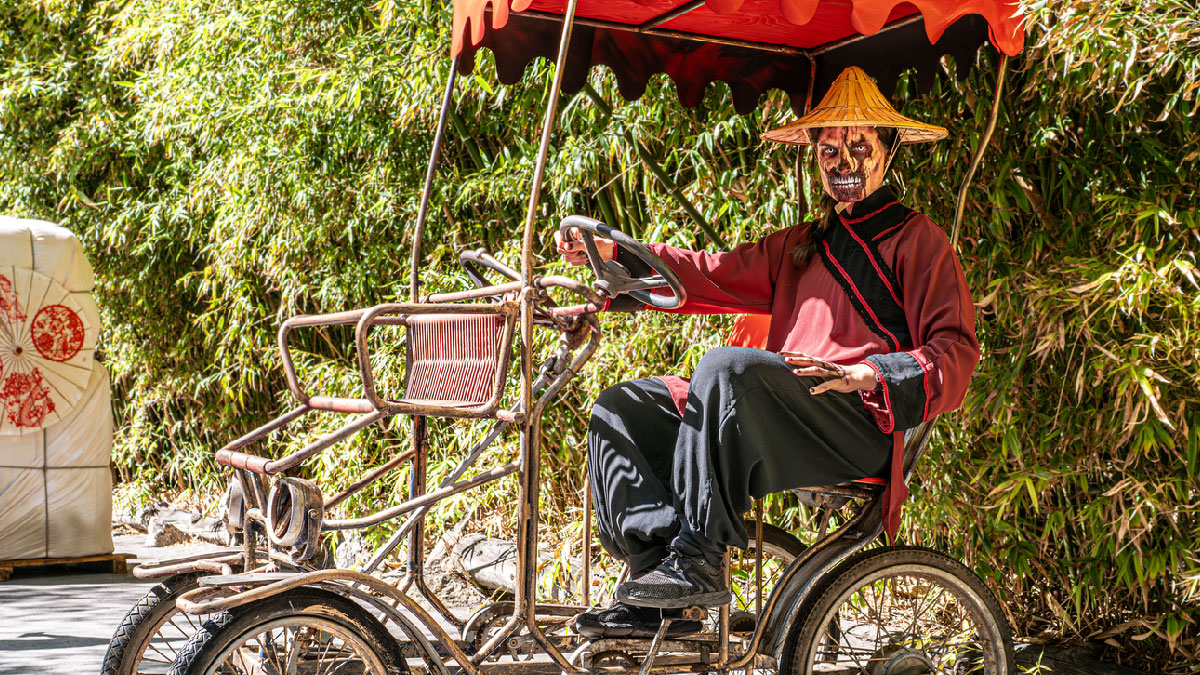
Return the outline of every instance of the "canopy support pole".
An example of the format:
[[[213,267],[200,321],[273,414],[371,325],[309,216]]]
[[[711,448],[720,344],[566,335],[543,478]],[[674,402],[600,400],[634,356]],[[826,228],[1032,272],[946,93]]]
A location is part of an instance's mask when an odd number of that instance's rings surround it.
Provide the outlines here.
[[[563,672],[572,675],[580,673],[545,635],[536,622],[536,580],[540,487],[540,415],[532,414],[527,416],[520,429],[520,458],[517,524],[517,583],[514,613],[505,629],[524,624],[530,636],[540,645]],[[551,139],[554,129],[578,0],[569,0],[562,21],[561,35],[531,187],[522,241],[520,317],[521,321],[520,400],[524,411],[534,411],[532,396],[533,376],[533,307],[538,298],[538,289],[534,286],[533,267],[534,234],[542,185]]]
[[[437,166],[445,137],[444,133],[453,103],[453,93],[460,56],[455,56],[451,63],[447,78],[446,85],[428,166],[417,218],[414,229],[412,251],[410,279],[410,302],[417,302],[419,291],[419,269],[424,225],[427,218],[430,199]]]
[[[810,65],[810,77],[807,88],[804,109],[802,114],[806,114],[811,111],[815,87],[815,80],[817,72],[817,63],[814,55],[810,53],[805,53]]]
[[[869,38],[873,38],[883,33],[894,30],[924,21],[924,16],[919,11],[917,14],[902,20],[886,25],[878,31],[869,35],[858,34],[854,35],[827,43],[809,52],[813,56],[820,56],[834,50]]]
[[[952,247],[957,248],[966,202],[966,195],[976,171],[993,134],[997,122],[1002,90],[1006,74],[1008,57],[1001,52],[998,68],[993,100],[989,119],[979,145],[974,154],[965,177],[959,189],[951,237]]]
[[[811,184],[804,168],[808,147],[800,147],[796,153],[795,166],[796,189],[798,198],[797,202],[802,206],[797,215],[797,223],[803,223],[806,215],[812,212],[813,206],[808,197],[808,192]],[[807,54],[810,67],[810,77],[807,88],[803,110],[798,116],[807,115],[811,110],[817,72],[817,65],[815,57],[811,54]],[[820,203],[819,195],[814,195],[818,204]]]

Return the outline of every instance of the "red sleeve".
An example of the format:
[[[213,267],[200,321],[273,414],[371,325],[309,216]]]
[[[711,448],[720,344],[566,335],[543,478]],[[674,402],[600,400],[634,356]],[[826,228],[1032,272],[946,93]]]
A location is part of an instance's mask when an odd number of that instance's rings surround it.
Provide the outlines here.
[[[905,314],[915,347],[908,351],[870,356],[865,361],[875,369],[883,384],[880,390],[859,393],[882,431],[909,429],[938,414],[957,409],[963,401],[971,376],[981,355],[975,332],[974,305],[957,256],[943,231],[923,216],[909,225],[897,245],[893,268],[902,287]]]
[[[767,314],[771,312],[775,281],[781,265],[789,251],[795,227],[775,232],[756,242],[743,244],[727,252],[710,253],[687,250],[659,243],[649,244],[650,248],[679,276],[688,295],[686,303],[678,309],[665,311],[688,314],[747,313]]]

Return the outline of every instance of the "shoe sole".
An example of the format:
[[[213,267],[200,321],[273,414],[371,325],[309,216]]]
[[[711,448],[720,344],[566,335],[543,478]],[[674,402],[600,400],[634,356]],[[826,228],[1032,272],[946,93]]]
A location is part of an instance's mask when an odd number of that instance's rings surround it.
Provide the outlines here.
[[[594,630],[581,628],[576,625],[575,630],[581,635],[591,641],[606,639],[652,639],[656,634],[656,630],[637,629],[632,627],[624,628],[613,628],[606,630],[599,628]],[[703,627],[700,622],[688,622],[680,620],[674,620],[665,637],[670,638],[681,638],[701,632]],[[686,629],[681,630],[680,624],[690,624]]]
[[[681,609],[695,606],[706,607],[718,607],[731,603],[732,595],[728,590],[716,591],[679,598],[641,598],[634,596],[630,596],[624,587],[619,586],[616,593],[616,599],[631,605],[664,609]]]

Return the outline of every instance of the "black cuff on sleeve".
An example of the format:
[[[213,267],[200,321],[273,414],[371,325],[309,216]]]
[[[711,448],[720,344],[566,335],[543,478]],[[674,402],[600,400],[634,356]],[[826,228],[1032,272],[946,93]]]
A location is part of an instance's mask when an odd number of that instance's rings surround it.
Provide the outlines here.
[[[652,277],[656,273],[652,268],[619,244],[615,244],[614,258],[613,262],[622,266],[629,271],[631,277],[638,278]],[[612,312],[634,312],[646,309],[647,305],[628,294],[622,294],[610,299],[603,311]]]
[[[865,360],[873,364],[882,377],[896,430],[905,430],[916,426],[924,420],[927,398],[925,373],[920,364],[913,356],[905,352],[895,352],[869,356]]]
[[[603,309],[603,311],[610,312],[636,312],[646,309],[647,305],[628,294],[621,294],[611,298]]]
[[[614,257],[614,261],[626,268],[634,278],[645,278],[653,276],[656,272],[648,265],[641,260],[627,249],[619,244],[616,244],[616,251]]]

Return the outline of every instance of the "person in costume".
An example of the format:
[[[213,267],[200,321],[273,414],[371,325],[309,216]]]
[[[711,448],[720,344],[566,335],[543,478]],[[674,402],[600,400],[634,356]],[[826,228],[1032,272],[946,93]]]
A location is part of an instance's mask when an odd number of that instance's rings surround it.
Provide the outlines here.
[[[731,595],[722,578],[721,563],[726,547],[748,545],[742,517],[756,497],[793,488],[836,484],[863,477],[886,476],[884,527],[894,537],[905,490],[901,473],[903,431],[960,406],[980,353],[974,330],[973,304],[959,261],[945,233],[928,218],[899,203],[894,190],[882,184],[899,144],[939,140],[947,131],[897,113],[861,69],[844,70],[815,109],[790,124],[763,134],[766,140],[813,147],[824,190],[824,213],[815,221],[780,230],[726,252],[707,253],[650,243],[650,248],[680,277],[688,296],[678,313],[754,313],[771,315],[765,350],[725,346],[706,353],[690,379],[664,377],[622,382],[603,391],[595,403],[589,427],[588,466],[601,542],[608,552],[630,565],[630,580],[618,587],[614,605],[577,616],[575,628],[586,637],[652,637],[664,617],[679,618],[684,607],[726,605]],[[572,265],[587,260],[582,243],[557,237],[558,249]],[[602,257],[636,267],[611,241],[596,239]],[[699,631],[700,622],[675,620],[667,634],[675,636]]]

